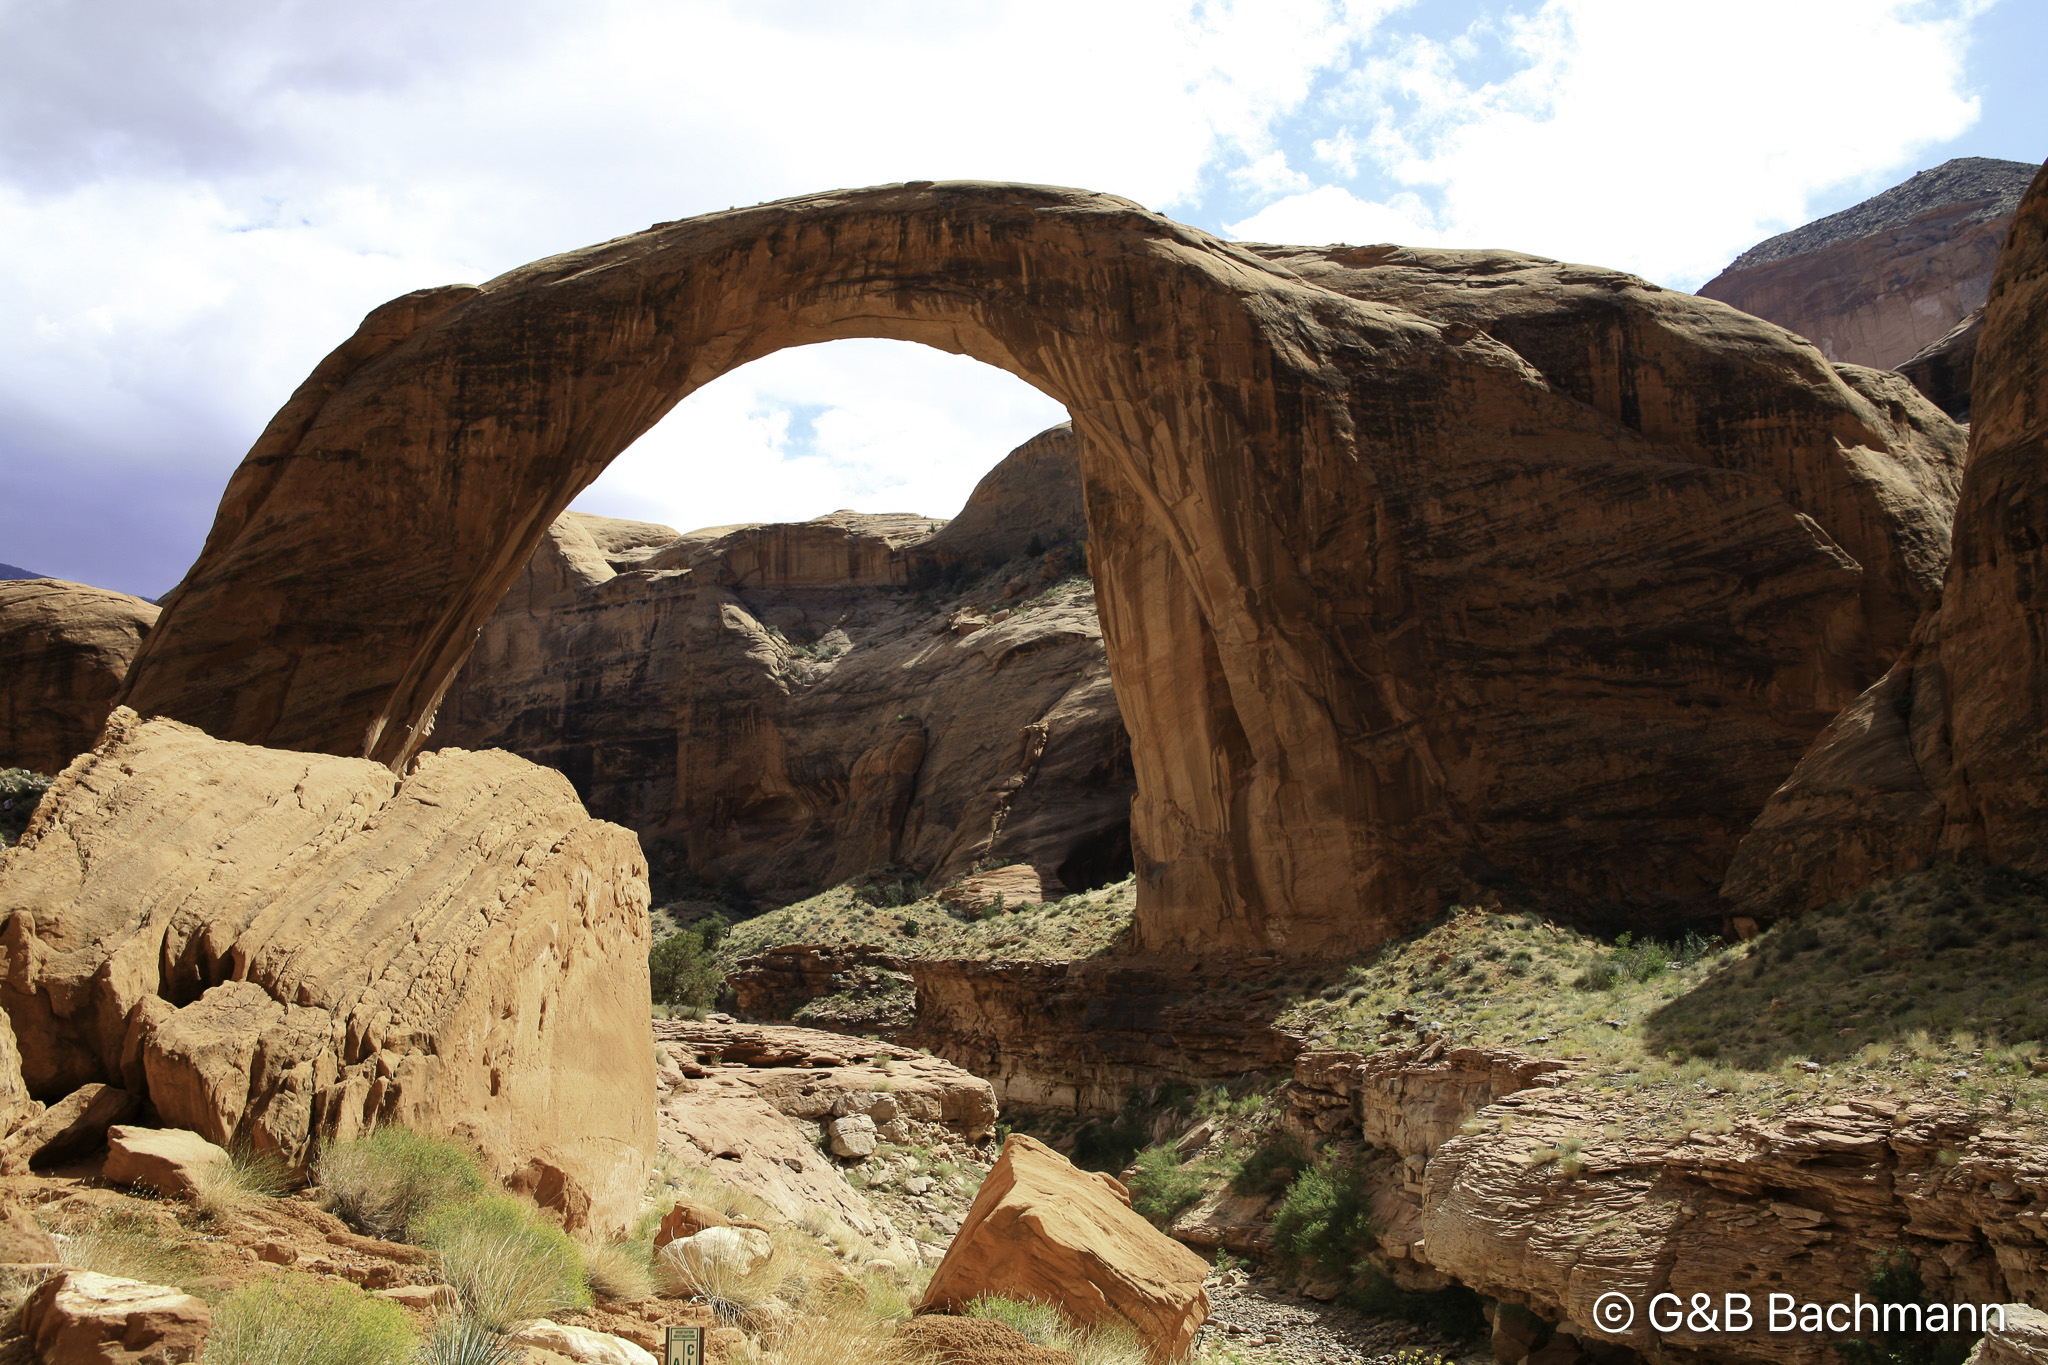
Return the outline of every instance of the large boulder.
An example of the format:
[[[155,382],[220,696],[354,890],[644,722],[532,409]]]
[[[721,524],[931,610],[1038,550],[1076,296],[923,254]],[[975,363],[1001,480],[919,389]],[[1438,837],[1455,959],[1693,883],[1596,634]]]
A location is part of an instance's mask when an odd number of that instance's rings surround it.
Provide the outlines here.
[[[1735,915],[1765,919],[1822,905],[1880,877],[1898,875],[1936,856],[1968,856],[2039,873],[2048,866],[2048,634],[2039,625],[2048,608],[2048,476],[2048,169],[2042,170],[2018,208],[1986,304],[1974,372],[1969,458],[1957,511],[1953,550],[1939,603],[1918,622],[1909,648],[1883,678],[1841,711],[1761,812],[1730,865],[1723,892]]]
[[[69,1268],[47,1279],[30,1294],[21,1311],[21,1329],[41,1361],[69,1365],[176,1365],[199,1360],[212,1326],[211,1311],[203,1300],[175,1289]]]
[[[1197,1255],[1165,1235],[1132,1210],[1126,1189],[1111,1177],[1078,1170],[1061,1155],[1031,1137],[1011,1135],[930,1283],[918,1311],[959,1313],[978,1296],[991,1295],[1055,1304],[1081,1326],[1120,1325],[1136,1331],[1156,1365],[1177,1359],[1190,1347],[1209,1310],[1203,1282],[1209,1266]]]
[[[0,767],[21,767],[52,776],[96,741],[139,646],[159,617],[159,607],[140,598],[56,579],[0,580],[0,657],[7,661],[0,673]]]
[[[118,1087],[88,1082],[52,1104],[8,1139],[4,1159],[10,1168],[19,1164],[54,1165],[92,1153],[104,1144],[111,1127],[134,1116],[142,1104],[140,1097]]]
[[[1735,839],[1820,728],[1894,660],[1942,569],[1961,439],[1958,428],[1898,375],[1837,365],[1782,328],[1624,274],[1504,252],[1265,248],[1226,242],[1111,196],[1038,185],[919,182],[791,199],[667,224],[507,272],[483,285],[422,290],[379,308],[294,392],[232,478],[206,545],[129,672],[127,702],[241,741],[403,763],[427,743],[433,717],[483,625],[575,493],[685,395],[754,357],[856,334],[922,342],[1001,365],[1065,405],[1078,436],[1096,606],[1137,775],[1130,844],[1140,878],[1134,946],[1163,952],[1341,954],[1394,936],[1449,905],[1505,895],[1658,924],[1709,913]],[[920,707],[899,706],[846,778],[863,823],[846,850],[862,862],[887,845],[923,730]],[[731,635],[726,659],[763,649],[784,666],[760,688],[796,689],[809,675],[740,604],[705,594],[693,608]],[[1014,619],[969,634],[991,673],[1035,659]],[[763,766],[744,705],[730,713],[731,764]],[[1029,792],[1035,736],[990,724],[991,743],[1017,746],[1017,789]],[[760,784],[760,817],[810,815],[779,778]]]
[[[172,1198],[189,1198],[212,1175],[229,1165],[230,1152],[188,1130],[114,1126],[107,1133],[108,1154],[101,1175],[109,1183],[134,1187]]]
[[[24,844],[0,855],[0,999],[15,1023],[29,1092],[53,1099],[97,1082],[147,1097],[165,1124],[303,1164],[315,1139],[344,1140],[382,1122],[453,1135],[479,1148],[497,1174],[531,1189],[575,1223],[620,1229],[636,1212],[654,1140],[646,965],[649,937],[644,864],[629,833],[588,818],[562,776],[507,754],[451,751],[425,756],[403,777],[369,761],[266,750],[217,741],[185,725],[116,712],[100,745],[59,777]]]

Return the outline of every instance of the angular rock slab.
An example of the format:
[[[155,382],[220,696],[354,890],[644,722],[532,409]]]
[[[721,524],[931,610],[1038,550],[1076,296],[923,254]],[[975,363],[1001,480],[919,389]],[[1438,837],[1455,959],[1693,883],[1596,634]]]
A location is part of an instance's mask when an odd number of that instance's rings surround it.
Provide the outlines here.
[[[189,1198],[210,1174],[228,1165],[231,1155],[223,1148],[188,1130],[114,1126],[107,1133],[108,1154],[101,1176],[110,1183],[150,1190],[171,1198]]]
[[[622,1228],[636,1212],[654,1140],[653,1068],[648,1030],[646,869],[630,833],[590,819],[561,775],[500,752],[425,755],[404,779],[375,763],[221,743],[187,726],[119,711],[99,746],[59,777],[24,844],[0,857],[0,1000],[14,1020],[30,1093],[60,1096],[88,1083],[115,1083],[152,1103],[163,1121],[226,1147],[241,1141],[302,1165],[316,1136],[341,1140],[390,1121],[474,1143],[498,1176],[515,1179],[577,1224]]]
[[[931,1281],[918,1311],[959,1313],[978,1296],[995,1295],[1054,1304],[1081,1325],[1120,1325],[1136,1331],[1156,1365],[1180,1358],[1207,1317],[1206,1261],[1159,1231],[1131,1209],[1128,1194],[1112,1177],[1078,1170],[1051,1148],[1024,1135],[1011,1135]]]
[[[42,1361],[76,1365],[175,1365],[198,1360],[211,1330],[211,1313],[204,1301],[173,1288],[67,1268],[33,1290],[21,1311],[21,1327]]]
[[[1900,377],[1831,364],[1783,329],[1622,274],[1507,253],[1403,253],[1396,247],[1255,253],[1107,195],[1021,184],[918,183],[798,198],[674,223],[523,267],[486,284],[419,291],[379,308],[292,395],[231,480],[206,546],[129,672],[127,702],[237,740],[405,764],[485,621],[571,498],[686,394],[778,349],[856,335],[918,341],[1002,367],[1067,405],[1079,442],[1099,612],[1140,793],[1132,809],[1140,949],[1211,951],[1251,946],[1308,954],[1376,943],[1447,904],[1504,892],[1612,907],[1650,921],[1707,912],[1738,835],[1818,730],[1896,657],[1945,557],[1959,430]]]
[[[1817,907],[1882,877],[1899,875],[1933,856],[1967,856],[2039,873],[2048,867],[2048,631],[2041,626],[2048,609],[2048,418],[2048,169],[2043,169],[2016,211],[1985,307],[1973,378],[1969,459],[1956,512],[1954,547],[1938,605],[1918,622],[1909,648],[1885,676],[1839,713],[1760,814],[1730,864],[1723,893],[1734,914],[1763,919]]]

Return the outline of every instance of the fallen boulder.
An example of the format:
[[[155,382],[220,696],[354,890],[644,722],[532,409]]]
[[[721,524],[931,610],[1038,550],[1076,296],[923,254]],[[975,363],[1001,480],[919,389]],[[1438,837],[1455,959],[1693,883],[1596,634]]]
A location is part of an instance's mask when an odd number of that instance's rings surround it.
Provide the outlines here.
[[[133,1116],[141,1105],[137,1096],[117,1087],[94,1083],[80,1086],[20,1129],[10,1140],[4,1157],[10,1170],[19,1164],[48,1166],[91,1153],[105,1143],[110,1127]]]
[[[108,1156],[101,1174],[110,1183],[147,1189],[168,1197],[189,1198],[207,1175],[229,1164],[230,1153],[189,1130],[114,1126],[107,1133]]]
[[[1082,1326],[1123,1325],[1136,1331],[1156,1365],[1179,1358],[1189,1347],[1209,1311],[1203,1284],[1208,1264],[1133,1212],[1125,1187],[1108,1176],[1080,1171],[1046,1145],[1023,1135],[1011,1135],[929,1285],[918,1311],[959,1313],[976,1298],[991,1295],[1055,1304]]]
[[[102,729],[134,655],[159,616],[159,607],[142,599],[54,578],[0,581],[0,654],[9,664],[0,678],[0,767],[20,767],[51,776],[61,771],[76,755],[91,748]]]
[[[673,1241],[688,1237],[707,1229],[727,1226],[731,1223],[726,1217],[708,1206],[690,1200],[679,1200],[663,1219],[652,1242],[657,1250]]]
[[[172,1365],[199,1360],[212,1326],[210,1309],[202,1300],[172,1288],[67,1268],[42,1283],[30,1295],[21,1311],[21,1328],[42,1361],[76,1365]]]
[[[13,1019],[29,1094],[49,1098],[99,1084],[147,1097],[165,1125],[304,1165],[315,1139],[344,1140],[384,1122],[453,1136],[480,1149],[496,1177],[517,1181],[575,1225],[620,1231],[636,1212],[654,1142],[653,1061],[647,1038],[649,928],[644,860],[630,832],[588,818],[565,777],[505,753],[426,754],[403,777],[366,760],[268,750],[217,741],[190,727],[116,711],[99,745],[58,777],[22,844],[0,856],[0,1002]]]

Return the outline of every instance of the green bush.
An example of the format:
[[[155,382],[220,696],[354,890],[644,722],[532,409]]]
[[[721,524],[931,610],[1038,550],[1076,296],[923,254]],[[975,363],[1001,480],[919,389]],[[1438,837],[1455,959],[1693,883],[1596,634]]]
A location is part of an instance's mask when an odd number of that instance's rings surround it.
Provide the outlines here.
[[[1297,1172],[1309,1164],[1309,1155],[1298,1139],[1283,1131],[1270,1134],[1241,1164],[1233,1176],[1231,1186],[1234,1192],[1243,1195],[1274,1193],[1292,1177],[1282,1175],[1276,1178],[1275,1172]]]
[[[726,980],[713,958],[711,948],[723,935],[722,927],[707,942],[707,928],[699,927],[669,935],[654,945],[649,954],[649,970],[652,1003],[674,1009],[703,1009],[715,1002]]]
[[[1979,1334],[1967,1332],[1932,1333],[1911,1331],[1900,1328],[1878,1332],[1876,1339],[1854,1339],[1835,1342],[1836,1353],[1849,1365],[1961,1365]],[[1873,1258],[1864,1285],[1870,1300],[1879,1304],[1925,1304],[1925,1286],[1912,1254],[1903,1248],[1896,1247]]]
[[[506,1195],[485,1195],[429,1213],[420,1223],[416,1240],[437,1251],[443,1279],[455,1289],[465,1312],[487,1326],[502,1330],[517,1322],[590,1305],[591,1300],[581,1248],[533,1206]]]
[[[1172,1144],[1162,1144],[1145,1150],[1137,1158],[1137,1168],[1127,1183],[1134,1210],[1161,1229],[1168,1228],[1180,1214],[1200,1200],[1203,1188],[1199,1171],[1179,1164]]]
[[[472,1152],[448,1140],[427,1136],[396,1125],[385,1125],[366,1137],[327,1147],[316,1163],[316,1176],[340,1217],[360,1230],[379,1237],[412,1237],[418,1223],[436,1209],[476,1197],[487,1185],[480,1162]]]
[[[1325,1152],[1289,1186],[1273,1222],[1275,1248],[1283,1265],[1295,1273],[1303,1272],[1311,1260],[1320,1276],[1347,1279],[1372,1246],[1376,1230],[1369,1213],[1369,1195],[1361,1166],[1355,1160],[1335,1152]]]
[[[40,800],[54,780],[22,768],[0,768],[0,847],[10,847],[19,840]]]
[[[250,1283],[229,1294],[214,1311],[212,1332],[201,1359],[204,1365],[296,1365],[316,1361],[323,1365],[398,1365],[413,1360],[419,1344],[404,1308],[349,1285],[320,1281],[307,1276],[287,1275]]]

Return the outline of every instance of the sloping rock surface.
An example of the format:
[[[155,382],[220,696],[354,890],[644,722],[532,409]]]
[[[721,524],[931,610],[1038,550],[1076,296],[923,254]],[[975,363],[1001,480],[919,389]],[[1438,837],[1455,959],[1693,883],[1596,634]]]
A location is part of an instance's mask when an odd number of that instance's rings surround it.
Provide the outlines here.
[[[1911,646],[1887,675],[1840,713],[1760,814],[1729,868],[1724,893],[1734,913],[1763,919],[1821,905],[1879,877],[1897,875],[1936,855],[1967,855],[2033,872],[2048,868],[2048,681],[2048,634],[2040,628],[2048,597],[2041,529],[2048,519],[2048,250],[2048,171],[2042,172],[2019,207],[1985,310],[1977,356],[1969,460],[1958,506],[1954,550],[1939,605],[1918,623]]]
[[[1708,912],[1737,834],[1818,730],[1897,656],[1943,559],[1959,437],[1900,377],[1835,366],[1781,329],[1620,274],[1505,253],[1250,250],[1099,194],[1034,186],[924,182],[804,197],[672,223],[524,267],[486,284],[421,291],[378,308],[293,394],[232,479],[206,546],[129,673],[127,701],[237,740],[405,763],[484,624],[569,500],[679,399],[722,373],[777,349],[858,334],[925,342],[1006,368],[1066,405],[1079,439],[1093,581],[1140,794],[1131,811],[1140,949],[1315,954],[1378,942],[1447,904],[1492,892],[1564,898],[1653,922]],[[848,861],[870,863],[885,844],[923,720],[908,709],[903,729],[871,740]],[[992,674],[1022,640],[1007,622],[966,636]],[[731,604],[703,598],[742,655],[764,634]],[[766,767],[739,711],[729,763]],[[989,742],[1027,751],[1006,719]],[[786,784],[762,786],[766,819]]]
[[[166,1124],[303,1162],[315,1137],[343,1139],[386,1121],[474,1142],[498,1174],[538,1190],[575,1224],[619,1228],[636,1213],[653,1141],[653,1064],[646,1041],[648,924],[644,865],[630,833],[588,818],[561,776],[504,753],[427,754],[402,780],[378,763],[221,743],[185,725],[116,712],[100,745],[57,780],[20,846],[0,855],[0,1000],[13,1020],[30,1093],[55,1099],[97,1082],[146,1096]]]
[[[160,614],[157,606],[138,598],[53,578],[0,581],[0,657],[7,661],[0,673],[0,767],[19,767],[54,776],[97,740],[131,661]]]
[[[1127,1191],[1109,1176],[1078,1170],[1052,1149],[1025,1135],[1011,1135],[929,1285],[918,1311],[960,1312],[977,1297],[991,1295],[1054,1303],[1081,1325],[1122,1325],[1136,1331],[1156,1365],[1180,1358],[1207,1316],[1208,1302],[1202,1287],[1208,1264],[1151,1226],[1131,1209]]]
[[[1869,200],[1751,248],[1698,291],[1808,337],[1830,360],[1893,369],[1947,334],[1985,301],[1995,263],[2014,210],[2036,168],[2029,163],[1961,157],[1921,173]]]

